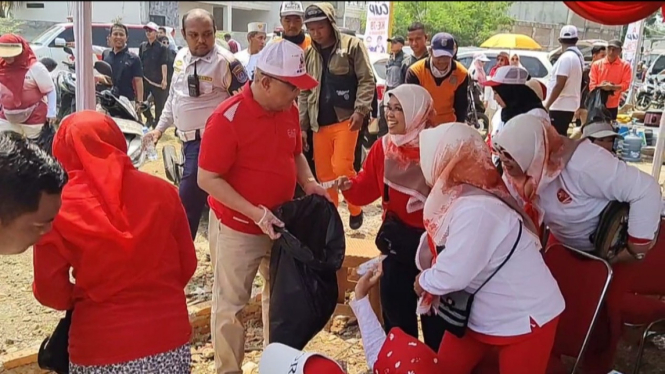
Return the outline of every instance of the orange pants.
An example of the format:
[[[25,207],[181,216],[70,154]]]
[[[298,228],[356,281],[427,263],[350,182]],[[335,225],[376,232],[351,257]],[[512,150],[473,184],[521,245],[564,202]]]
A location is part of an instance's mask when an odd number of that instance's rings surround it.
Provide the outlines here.
[[[356,175],[354,168],[354,160],[355,148],[358,136],[358,131],[353,131],[349,130],[350,121],[348,120],[336,124],[320,127],[318,131],[313,134],[314,161],[315,163],[317,176],[321,184],[326,188],[335,205],[338,206],[339,200],[339,194],[337,186],[334,183],[338,177],[343,176],[352,177]],[[360,207],[348,204],[349,213],[353,216],[359,215],[362,211]]]
[[[446,374],[468,374],[480,372],[498,374],[545,374],[547,369],[550,355],[554,342],[558,321],[558,317],[539,328],[535,328],[531,333],[513,337],[494,337],[476,333],[468,329],[464,338],[459,338],[449,333],[445,334],[439,349],[439,357],[443,362],[442,366],[446,368]],[[494,368],[483,368],[484,370],[474,370],[483,359],[488,359],[487,355],[498,355],[498,371]]]

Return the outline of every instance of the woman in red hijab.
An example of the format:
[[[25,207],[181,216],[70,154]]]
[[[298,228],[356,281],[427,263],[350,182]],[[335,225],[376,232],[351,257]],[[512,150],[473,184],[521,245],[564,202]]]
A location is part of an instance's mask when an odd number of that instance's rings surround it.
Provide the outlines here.
[[[18,35],[10,34],[0,36],[0,103],[2,107],[0,111],[0,131],[10,130],[25,134],[29,139],[36,139],[39,135],[43,126],[48,120],[52,122],[56,116],[56,106],[57,100],[55,88],[50,74],[46,67],[37,60],[27,41]],[[47,102],[43,101],[46,96]]]
[[[69,341],[70,373],[136,373],[139,367],[148,372],[189,373],[190,355],[189,341],[191,332],[184,289],[196,269],[196,256],[185,213],[176,189],[163,180],[136,170],[128,157],[124,136],[111,117],[92,111],[82,111],[71,115],[64,120],[54,139],[53,152],[68,173],[69,181],[62,191],[62,206],[50,232],[34,248],[34,295],[43,305],[59,310],[73,310]],[[70,268],[75,282],[70,281]]]

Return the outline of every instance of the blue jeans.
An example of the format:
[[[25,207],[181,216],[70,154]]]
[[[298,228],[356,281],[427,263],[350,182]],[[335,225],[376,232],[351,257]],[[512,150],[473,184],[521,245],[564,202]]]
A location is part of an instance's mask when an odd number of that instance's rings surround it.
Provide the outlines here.
[[[208,196],[206,192],[200,189],[197,182],[198,168],[198,160],[201,142],[200,139],[183,143],[184,167],[183,173],[179,187],[179,195],[186,212],[193,241],[196,236],[204,207]]]

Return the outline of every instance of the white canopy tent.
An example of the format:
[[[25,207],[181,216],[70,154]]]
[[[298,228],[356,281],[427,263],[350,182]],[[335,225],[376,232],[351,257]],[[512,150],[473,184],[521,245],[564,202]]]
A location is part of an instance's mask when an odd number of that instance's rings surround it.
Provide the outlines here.
[[[92,42],[92,9],[93,3],[90,1],[78,1],[74,3],[74,28],[76,72],[76,106],[77,110],[95,110],[96,103],[93,64],[91,57],[93,55]]]

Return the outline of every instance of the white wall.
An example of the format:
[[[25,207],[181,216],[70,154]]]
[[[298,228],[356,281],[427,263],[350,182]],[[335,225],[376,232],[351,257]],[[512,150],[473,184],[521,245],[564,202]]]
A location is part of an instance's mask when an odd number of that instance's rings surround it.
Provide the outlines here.
[[[248,24],[252,22],[263,22],[267,23],[268,28],[267,32],[272,32],[276,23],[279,24],[279,17],[277,17],[277,21],[275,23],[275,19],[271,19],[271,13],[267,11],[263,11],[255,10],[250,11],[237,9],[233,9],[232,16],[232,21],[233,31],[248,33]]]
[[[94,1],[92,9],[92,21],[99,23],[108,23],[120,16],[123,23],[130,24],[142,24],[141,15],[143,11],[142,2],[138,1],[102,2]],[[44,8],[32,8],[28,9],[24,5],[13,11],[14,18],[22,20],[27,20],[57,22],[67,22],[68,12],[68,2],[61,2],[43,1]]]

